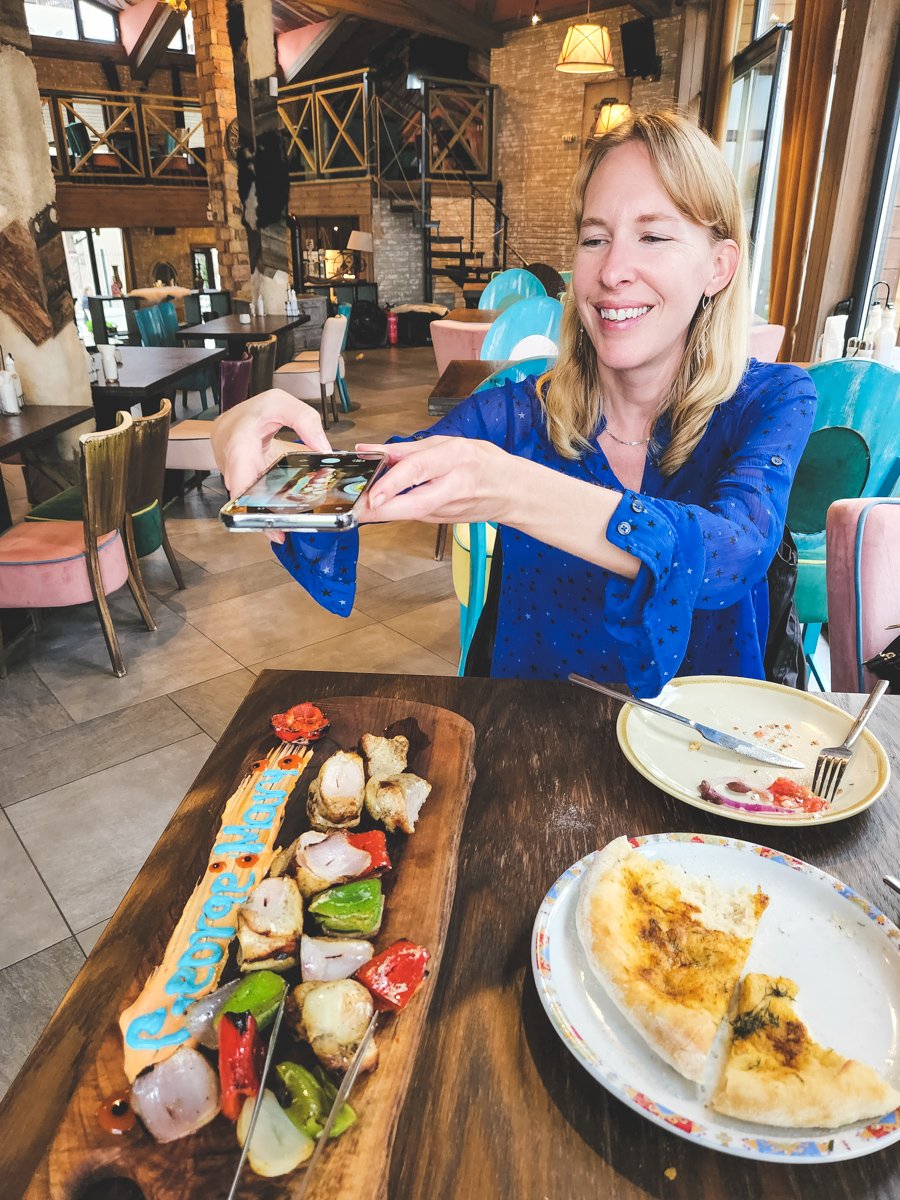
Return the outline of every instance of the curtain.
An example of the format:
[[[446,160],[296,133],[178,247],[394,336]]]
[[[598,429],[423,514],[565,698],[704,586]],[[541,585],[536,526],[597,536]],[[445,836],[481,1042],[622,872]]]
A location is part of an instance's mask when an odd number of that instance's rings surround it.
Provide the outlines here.
[[[785,326],[786,332],[779,358],[783,361],[791,361],[800,308],[807,252],[812,225],[814,201],[826,121],[826,112],[841,16],[842,0],[798,0],[794,17],[774,221],[768,322]]]
[[[700,124],[722,148],[724,142],[732,79],[732,64],[736,46],[743,0],[710,0],[703,64],[699,119]]]

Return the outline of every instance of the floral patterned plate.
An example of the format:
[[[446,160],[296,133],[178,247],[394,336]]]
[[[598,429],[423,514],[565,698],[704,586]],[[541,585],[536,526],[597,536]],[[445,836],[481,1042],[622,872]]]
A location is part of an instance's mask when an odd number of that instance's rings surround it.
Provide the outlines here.
[[[900,929],[849,887],[809,864],[777,851],[729,838],[675,832],[630,839],[640,852],[728,885],[761,886],[771,899],[753,942],[746,970],[787,976],[798,983],[798,1010],[816,1040],[875,1068],[896,1087],[900,1086]],[[570,867],[550,889],[537,914],[532,935],[532,967],[539,995],[554,1028],[570,1052],[612,1094],[646,1118],[690,1141],[738,1156],[769,1161],[807,1163],[838,1161],[868,1154],[900,1140],[900,1108],[877,1120],[826,1131],[756,1126],[714,1113],[704,1100],[718,1078],[725,1039],[716,1042],[704,1086],[691,1083],[658,1058],[612,1002],[588,965],[574,926],[579,883],[593,856],[589,855]]]

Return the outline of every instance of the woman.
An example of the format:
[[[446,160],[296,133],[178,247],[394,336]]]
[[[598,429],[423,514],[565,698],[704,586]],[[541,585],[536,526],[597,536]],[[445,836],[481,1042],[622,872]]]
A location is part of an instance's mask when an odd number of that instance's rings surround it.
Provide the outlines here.
[[[700,130],[673,113],[639,115],[592,144],[573,185],[577,243],[556,368],[546,376],[474,394],[425,434],[383,448],[393,465],[370,492],[363,521],[498,522],[503,565],[492,675],[563,679],[573,669],[600,680],[627,683],[637,695],[654,695],[673,674],[725,673],[762,679],[768,616],[767,570],[780,542],[792,478],[812,425],[816,396],[809,376],[794,367],[745,361],[748,323],[747,239],[737,187],[720,152]],[[315,413],[283,394],[268,393],[220,418],[213,441],[230,490],[237,493],[264,465],[265,443],[283,422],[314,448],[328,448]],[[275,550],[292,574],[333,611],[350,612],[357,539],[342,534],[325,539],[293,538]]]

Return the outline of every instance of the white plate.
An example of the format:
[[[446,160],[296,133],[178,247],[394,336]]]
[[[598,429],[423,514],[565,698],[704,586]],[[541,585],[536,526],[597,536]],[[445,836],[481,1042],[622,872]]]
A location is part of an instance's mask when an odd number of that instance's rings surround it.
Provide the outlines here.
[[[751,948],[746,970],[789,977],[799,985],[797,1008],[816,1040],[873,1067],[895,1087],[900,1087],[900,929],[847,886],[806,863],[779,852],[732,839],[684,833],[655,835],[630,839],[642,853],[705,875],[729,887],[760,885],[771,898]],[[693,1142],[745,1158],[798,1163],[839,1161],[872,1153],[900,1140],[900,1109],[878,1120],[821,1132],[756,1126],[717,1114],[705,1105],[701,1088],[681,1076],[654,1053],[623,1016],[590,970],[574,926],[579,881],[593,858],[591,854],[570,867],[548,892],[535,920],[532,939],[532,969],[544,1009],[567,1048],[603,1087],[643,1116]]]
[[[724,732],[755,742],[808,764],[804,770],[778,768],[729,752],[708,742],[689,729],[630,705],[623,706],[616,725],[620,748],[636,770],[649,781],[679,800],[726,818],[765,825],[816,825],[844,819],[866,809],[886,789],[890,776],[890,766],[883,747],[867,729],[859,739],[842,781],[842,789],[828,810],[818,814],[799,812],[777,814],[745,812],[702,800],[698,788],[703,779],[720,784],[736,778],[756,786],[767,786],[781,775],[811,786],[816,759],[822,748],[841,744],[855,719],[817,695],[763,681],[721,676],[699,676],[673,679],[653,702]],[[766,735],[760,739],[753,736],[759,729]]]

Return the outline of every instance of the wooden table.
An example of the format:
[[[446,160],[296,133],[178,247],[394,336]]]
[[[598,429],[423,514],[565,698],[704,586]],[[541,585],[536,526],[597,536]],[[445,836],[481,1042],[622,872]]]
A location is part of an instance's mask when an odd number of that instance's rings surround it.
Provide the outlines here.
[[[443,416],[468,396],[491,375],[505,365],[505,361],[483,360],[453,359],[442,373],[428,397],[428,414],[435,416]]]
[[[278,335],[310,321],[310,313],[302,312],[296,316],[276,315],[260,317],[252,315],[248,323],[242,323],[238,315],[233,314],[203,323],[186,327],[178,331],[177,337],[183,341],[202,341],[209,338],[226,339],[228,358],[240,358],[246,342],[263,340],[273,335]]]
[[[129,409],[140,402],[142,414],[149,415],[158,412],[161,399],[177,387],[180,380],[216,363],[225,357],[226,351],[223,347],[212,348],[123,346],[118,349],[123,361],[118,369],[119,377],[116,383],[106,383],[98,355],[93,356],[98,366],[99,381],[91,384],[92,399],[96,413],[98,429],[109,429],[115,426],[117,411]]]
[[[480,324],[490,324],[500,315],[501,309],[488,309],[482,310],[463,307],[451,310],[444,319],[463,323]]]
[[[895,775],[879,803],[846,822],[808,829],[781,830],[748,826],[687,807],[658,791],[632,769],[618,748],[614,729],[619,705],[567,684],[316,672],[262,672],[0,1106],[0,1173],[9,1200],[20,1195],[50,1139],[84,1062],[117,1008],[157,913],[176,914],[195,883],[188,865],[197,858],[190,834],[198,815],[221,803],[269,715],[301,699],[364,694],[418,700],[453,710],[472,722],[476,732],[475,777],[462,836],[456,893],[444,955],[391,1158],[390,1200],[636,1200],[649,1197],[672,1200],[896,1200],[900,1175],[900,1145],[841,1164],[794,1167],[748,1161],[695,1146],[643,1119],[605,1092],[565,1050],[542,1009],[530,972],[530,933],[536,912],[549,886],[574,861],[618,835],[687,830],[765,841],[839,876],[894,917],[899,899],[880,881],[884,871],[895,869],[900,835],[900,782]],[[900,699],[886,697],[870,725],[893,758],[900,750]],[[260,1181],[245,1194],[268,1194]]]

